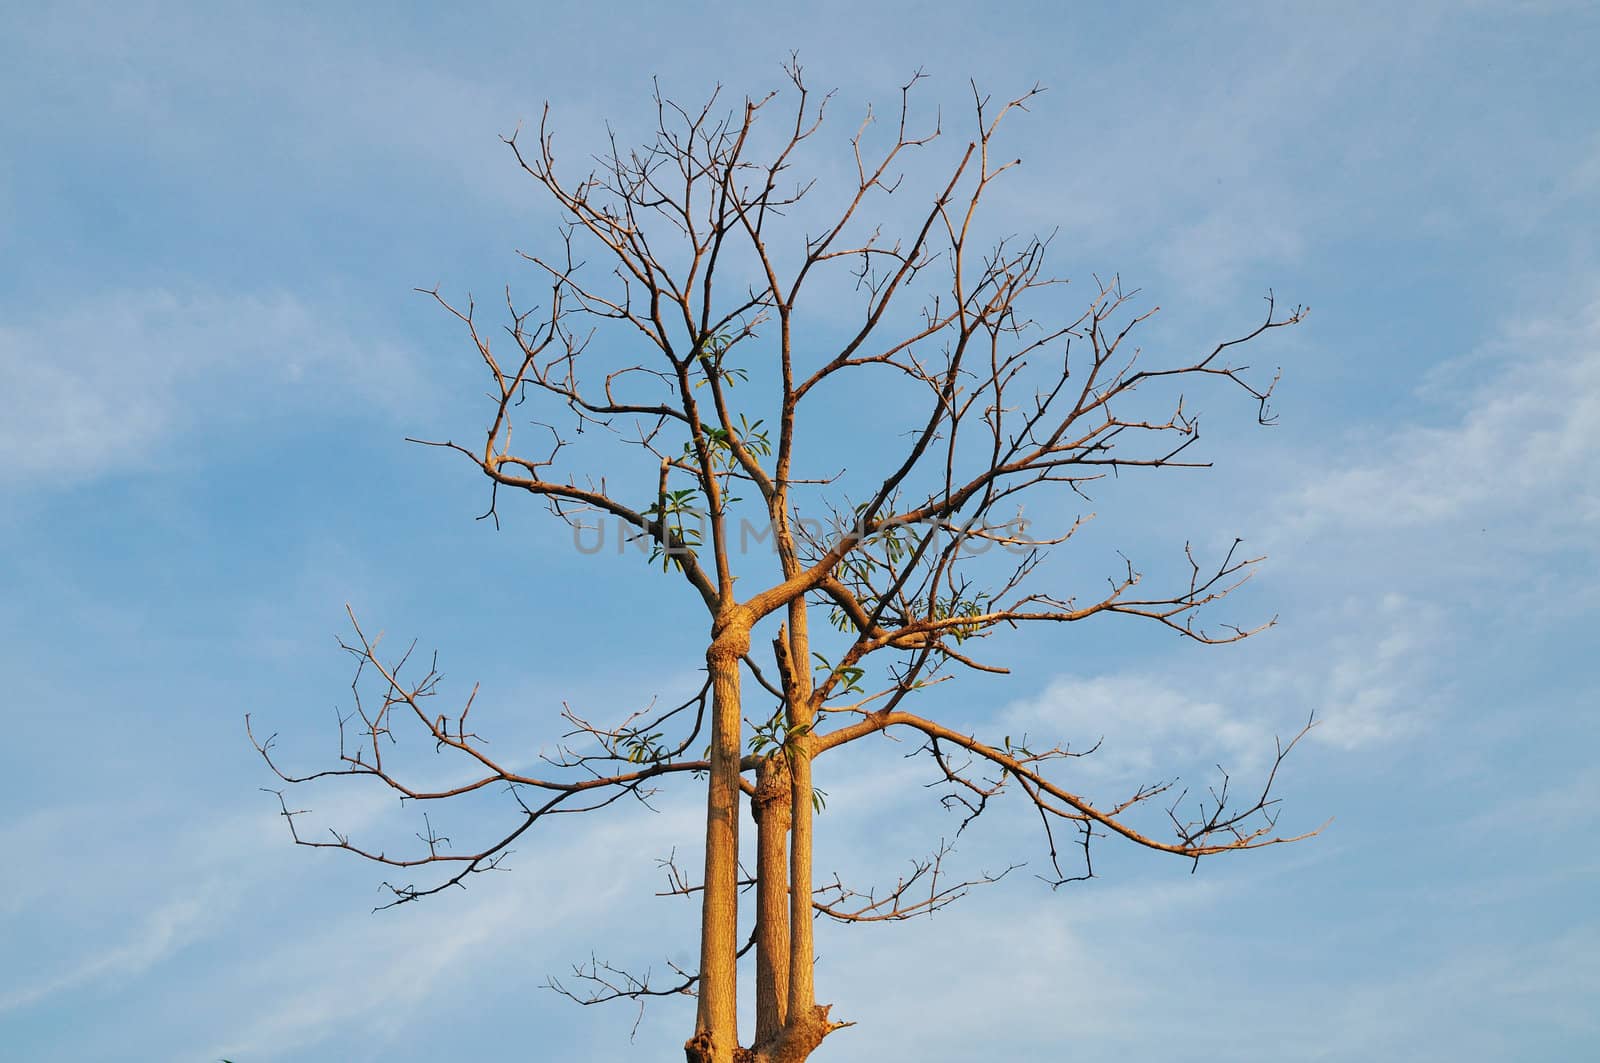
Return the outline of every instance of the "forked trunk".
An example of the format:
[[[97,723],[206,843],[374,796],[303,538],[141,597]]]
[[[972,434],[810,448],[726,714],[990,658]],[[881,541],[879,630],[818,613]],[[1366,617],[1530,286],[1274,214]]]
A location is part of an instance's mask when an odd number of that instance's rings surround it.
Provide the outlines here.
[[[748,629],[720,623],[707,657],[712,683],[712,742],[708,787],[707,838],[703,896],[701,970],[696,1033],[685,1045],[687,1063],[802,1063],[838,1024],[828,1020],[828,1007],[815,1005],[813,985],[811,834],[813,803],[810,762],[813,745],[809,651],[804,604],[789,609],[789,625],[776,642],[787,704],[788,739],[783,750],[760,765],[752,811],[757,821],[756,1033],[754,1046],[742,1049],[737,1042],[738,819],[741,751],[740,660],[748,650]]]
[[[777,952],[778,936],[771,935],[772,955],[783,959],[771,965],[787,974],[787,997],[778,1023],[763,1024],[760,1009],[761,986],[758,979],[758,1034],[748,1057],[750,1063],[803,1063],[838,1024],[828,1020],[829,1007],[815,1004],[813,981],[812,826],[814,790],[811,779],[811,751],[813,747],[809,637],[804,601],[798,601],[789,607],[789,622],[774,644],[782,675],[787,706],[786,722],[789,734],[783,755],[787,826],[791,830],[787,868],[782,865],[781,843],[770,850],[759,846],[761,855],[758,894],[769,883],[788,882],[780,900],[777,888],[768,888],[767,899],[758,898],[762,919],[784,924],[787,934],[787,956]],[[764,940],[758,927],[758,947]],[[762,794],[758,775],[758,799]]]

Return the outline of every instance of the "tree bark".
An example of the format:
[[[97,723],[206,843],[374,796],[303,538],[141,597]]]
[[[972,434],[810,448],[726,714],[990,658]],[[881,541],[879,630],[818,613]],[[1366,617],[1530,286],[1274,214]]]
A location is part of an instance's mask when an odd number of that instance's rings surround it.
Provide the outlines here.
[[[756,1016],[755,1043],[759,1045],[778,1036],[787,1016],[790,954],[788,866],[788,834],[791,816],[790,798],[791,784],[786,754],[781,751],[763,760],[758,768],[752,810],[757,825],[756,924]]]
[[[689,1063],[734,1063],[737,1046],[737,989],[738,843],[741,741],[740,659],[749,650],[749,625],[724,616],[718,620],[707,656],[713,694],[710,766],[708,771],[706,841],[702,918],[702,942],[696,1034],[684,1047]]]
[[[812,828],[814,792],[811,769],[811,755],[815,737],[809,732],[814,722],[808,629],[805,601],[801,597],[790,604],[788,612],[789,656],[792,687],[789,700],[789,724],[791,735],[787,752],[791,778],[790,915],[789,1020],[805,1021],[815,1007],[813,974],[814,958],[812,896]]]

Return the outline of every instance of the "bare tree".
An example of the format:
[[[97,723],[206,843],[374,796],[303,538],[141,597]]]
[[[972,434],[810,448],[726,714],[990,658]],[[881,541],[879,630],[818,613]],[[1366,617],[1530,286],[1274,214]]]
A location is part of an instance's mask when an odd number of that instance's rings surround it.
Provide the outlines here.
[[[458,853],[427,828],[418,851],[405,855],[301,835],[279,790],[296,843],[344,849],[395,868],[438,867],[432,884],[391,885],[394,904],[420,900],[494,867],[539,820],[645,796],[673,779],[705,781],[705,864],[698,880],[668,858],[668,893],[700,896],[700,963],[661,985],[596,960],[575,970],[583,989],[551,985],[585,1002],[694,992],[699,1007],[686,1058],[706,1063],[803,1061],[839,1026],[814,993],[814,920],[895,921],[935,910],[1009,870],[963,878],[946,873],[947,843],[886,891],[864,891],[813,876],[814,761],[847,744],[888,732],[916,737],[963,828],[1011,789],[1037,814],[1054,885],[1091,876],[1091,841],[1109,835],[1189,860],[1295,840],[1277,834],[1273,780],[1297,738],[1281,746],[1265,782],[1239,802],[1224,780],[1194,812],[1181,813],[1168,784],[1145,785],[1103,804],[1075,789],[1065,768],[1086,751],[983,739],[913,710],[910,695],[962,672],[1005,672],[979,649],[991,635],[1027,623],[1074,623],[1104,614],[1145,619],[1199,643],[1236,642],[1261,628],[1203,627],[1196,617],[1248,579],[1259,560],[1234,548],[1203,562],[1186,544],[1187,578],[1154,592],[1127,561],[1088,599],[1048,588],[1039,563],[1086,519],[1040,533],[1018,515],[1026,498],[1083,496],[1108,473],[1206,466],[1191,451],[1200,434],[1182,390],[1213,382],[1236,391],[1263,424],[1275,379],[1257,381],[1231,359],[1239,345],[1303,318],[1274,308],[1240,337],[1158,365],[1142,359],[1129,338],[1150,315],[1117,280],[1095,284],[1082,311],[1058,317],[1066,283],[1045,273],[1047,238],[978,243],[980,205],[1017,161],[995,156],[997,127],[1041,90],[997,104],[973,89],[975,130],[898,238],[882,231],[908,162],[941,135],[938,119],[914,130],[909,80],[884,137],[870,112],[853,137],[850,180],[823,223],[813,219],[814,182],[793,176],[826,111],[791,62],[785,94],[687,109],[656,92],[654,140],[635,151],[612,146],[583,176],[559,170],[547,112],[536,135],[506,138],[519,163],[567,219],[551,252],[524,255],[549,283],[549,302],[521,310],[507,290],[508,335],[492,344],[475,306],[426,292],[462,324],[492,384],[492,416],[479,443],[430,442],[462,456],[491,481],[490,517],[505,490],[533,495],[577,531],[608,521],[651,549],[651,560],[697,594],[709,617],[704,686],[676,707],[606,725],[566,711],[566,744],[534,775],[492,755],[469,721],[472,696],[454,714],[434,711],[438,670],[384,657],[354,617],[346,649],[358,660],[355,709],[342,723],[338,766],[304,775],[279,770],[270,739],[252,740],[283,781],[297,784],[336,775],[367,777],[418,803],[500,788],[510,793],[509,820],[492,845]],[[870,390],[875,408],[920,410],[899,435],[851,450],[848,471],[800,468],[798,442],[830,401]],[[414,786],[385,757],[404,728],[463,761],[461,782],[444,788]],[[853,302],[843,334],[795,330],[801,299]],[[754,1041],[738,1046],[736,966],[754,949]],[[738,841],[741,798],[748,795],[757,835],[754,872],[741,871]],[[742,941],[737,926],[741,893],[754,886],[754,934]],[[597,333],[616,340],[603,352],[589,350]],[[763,708],[747,716],[746,689]]]

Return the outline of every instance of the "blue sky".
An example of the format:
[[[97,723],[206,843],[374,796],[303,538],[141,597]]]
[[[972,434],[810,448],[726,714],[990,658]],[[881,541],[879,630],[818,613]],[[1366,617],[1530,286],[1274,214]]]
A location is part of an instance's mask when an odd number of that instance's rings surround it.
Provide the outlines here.
[[[1200,348],[1253,322],[1269,287],[1313,314],[1251,355],[1283,369],[1278,426],[1262,430],[1224,394],[1207,397],[1209,473],[1120,484],[1062,570],[1102,573],[1120,548],[1156,558],[1241,535],[1270,560],[1235,610],[1281,624],[1241,645],[1203,650],[1124,623],[1021,636],[996,649],[1014,675],[939,691],[930,706],[969,727],[1106,740],[1081,780],[1106,792],[1155,774],[1198,779],[1218,760],[1248,777],[1310,711],[1325,722],[1287,767],[1285,826],[1333,825],[1317,840],[1199,866],[1103,845],[1094,881],[1052,892],[1023,871],[922,923],[819,930],[819,995],[859,1025],[829,1039],[826,1059],[1505,1060],[1590,1058],[1600,1044],[1597,818],[1600,447],[1600,12],[1585,3],[1177,4],[1133,15],[1112,4],[956,4],[612,5],[600,16],[524,3],[445,14],[396,6],[53,4],[9,14],[0,57],[0,427],[0,664],[9,680],[1,752],[0,1055],[29,1060],[669,1059],[693,1021],[690,1001],[653,1003],[630,1042],[631,1008],[577,1008],[539,985],[594,954],[639,967],[694,955],[693,906],[658,897],[657,857],[695,852],[696,795],[554,827],[469,891],[378,914],[380,868],[290,845],[241,721],[251,712],[299,764],[327,758],[351,674],[334,642],[348,601],[369,625],[438,650],[450,693],[477,683],[501,747],[535,751],[557,738],[562,701],[608,716],[693,688],[702,631],[682,588],[628,558],[579,556],[538,507],[502,503],[502,530],[475,521],[486,494],[467,468],[401,440],[476,430],[481,383],[457,328],[411,288],[494,294],[535,280],[513,251],[547,245],[557,220],[498,139],[549,104],[569,159],[648,122],[651,76],[679,98],[766,92],[796,49],[814,86],[838,88],[827,151],[842,153],[866,103],[890,107],[909,72],[925,69],[924,104],[960,122],[968,77],[996,95],[1049,87],[1003,136],[1024,160],[987,220],[994,233],[1058,229],[1052,263],[1075,283],[1116,272],[1164,308],[1146,336],[1152,351]],[[818,869],[889,878],[949,830],[919,766],[880,743],[827,765]],[[341,829],[404,840],[417,820],[381,794],[353,785],[290,798]],[[973,869],[1044,857],[1022,806],[993,812],[957,853]],[[844,438],[858,412],[843,407],[817,434]]]

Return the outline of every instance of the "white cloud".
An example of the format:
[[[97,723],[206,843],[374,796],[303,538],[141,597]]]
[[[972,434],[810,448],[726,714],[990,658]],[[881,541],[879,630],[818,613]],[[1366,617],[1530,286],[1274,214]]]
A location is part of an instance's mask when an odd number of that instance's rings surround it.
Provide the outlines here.
[[[1240,204],[1232,209],[1218,208],[1204,215],[1200,220],[1174,225],[1172,237],[1163,243],[1160,260],[1163,268],[1171,275],[1183,279],[1190,298],[1197,294],[1232,300],[1238,296],[1241,275],[1261,263],[1286,264],[1298,261],[1309,241],[1300,224],[1285,220],[1285,213],[1262,217],[1255,208]]]
[[[456,970],[469,955],[493,938],[501,943],[528,932],[529,916],[542,910],[517,893],[504,892],[486,901],[450,899],[449,908],[404,929],[365,918],[360,926],[347,919],[270,954],[263,966],[293,977],[257,1000],[249,1021],[208,1056],[285,1057],[318,1042],[339,1025],[394,1026],[393,1014],[412,1015],[427,1002],[439,981]]]
[[[216,903],[219,892],[214,884],[193,894],[176,898],[147,914],[138,928],[119,945],[98,948],[67,970],[0,995],[0,1014],[33,1005],[52,995],[104,978],[142,974],[217,927],[222,913]]]
[[[205,818],[194,809],[149,801],[131,804],[121,797],[104,804],[89,803],[40,809],[0,835],[0,849],[43,853],[27,873],[6,876],[7,903],[0,907],[0,918],[55,928],[49,953],[18,952],[13,971],[24,978],[0,990],[0,1012],[31,1007],[57,994],[116,977],[139,974],[163,964],[184,947],[233,929],[229,915],[308,854],[295,850],[268,796],[247,808]],[[318,805],[325,819],[347,830],[362,831],[395,806],[392,797],[372,792],[333,796]],[[138,925],[119,945],[73,932],[76,927],[130,919]],[[143,870],[139,882],[108,891],[105,886],[136,865]],[[61,838],[75,839],[71,850],[58,844]],[[61,956],[67,957],[63,969],[50,970]]]
[[[1243,677],[1262,702],[1300,706],[1303,711],[1314,711],[1319,721],[1314,739],[1346,749],[1368,747],[1415,733],[1437,709],[1440,688],[1437,661],[1450,639],[1438,606],[1391,591],[1374,595],[1354,594],[1338,599],[1338,606],[1311,617],[1289,648],[1288,656]]]
[[[1467,834],[1482,837],[1506,830],[1559,833],[1593,826],[1600,803],[1600,767],[1589,767],[1564,780],[1544,786],[1526,795],[1500,797],[1485,811],[1469,820],[1463,828]]]
[[[1144,674],[1112,674],[1083,678],[1064,676],[1053,680],[1038,696],[1013,704],[1000,717],[1016,742],[1027,729],[1032,744],[1050,744],[1059,739],[1069,741],[1076,750],[1103,739],[1100,750],[1077,763],[1087,775],[1148,781],[1171,772],[1176,763],[1191,764],[1196,757],[1224,760],[1229,766],[1254,767],[1271,748],[1271,733],[1256,720],[1241,718],[1235,710],[1201,692],[1203,687],[1182,688]]]
[[[568,837],[529,838],[509,875],[491,875],[474,881],[474,888],[371,917],[363,910],[337,916],[271,950],[227,986],[226,1017],[235,1020],[226,1039],[206,1048],[209,1057],[303,1058],[303,1049],[359,1029],[381,1039],[401,1038],[411,1023],[428,1019],[430,1004],[491,980],[503,971],[530,992],[592,947],[604,958],[609,948],[659,947],[660,935],[651,918],[663,910],[647,903],[661,881],[650,858],[666,838],[695,838],[699,803],[689,795],[657,815],[632,813],[611,821],[596,819]],[[693,916],[684,907],[681,920],[687,931]],[[647,956],[639,967],[660,963],[660,956]],[[566,1005],[550,993],[539,1002]],[[528,955],[540,957],[532,969],[525,964]],[[237,1007],[242,998],[251,1001],[248,1011]],[[618,853],[632,858],[619,866]],[[681,853],[691,867],[696,857]],[[560,829],[546,820],[545,831]]]
[[[1579,1004],[1600,989],[1600,937],[1592,927],[1575,927],[1571,932],[1543,940],[1511,943],[1469,934],[1447,952],[1407,966],[1393,976],[1350,985],[1322,1004],[1320,1058],[1363,1059],[1381,1055],[1426,1059],[1493,1058],[1526,1058],[1523,1040],[1532,1032],[1593,1033],[1600,1029],[1590,1009]],[[1463,1002],[1481,1002],[1484,1006],[1463,1011]]]
[[[976,907],[940,913],[933,920],[888,927],[823,927],[819,943],[819,988],[824,999],[836,1001],[835,1016],[861,1024],[833,1035],[824,1051],[830,1060],[947,1059],[953,1045],[1060,1045],[1066,1030],[1093,1043],[1113,1038],[1143,1009],[1150,990],[1126,975],[1126,966],[1109,963],[1072,906],[1052,895],[1019,898],[1012,889],[1002,917]]]
[[[1457,522],[1466,527],[1493,527],[1512,536],[1508,545],[1592,542],[1600,521],[1600,473],[1594,459],[1600,452],[1600,296],[1591,293],[1575,315],[1514,321],[1493,343],[1467,357],[1445,363],[1431,373],[1429,393],[1460,403],[1440,426],[1406,425],[1361,445],[1347,466],[1313,476],[1294,501],[1295,524],[1304,531],[1409,531]]]
[[[999,726],[1019,741],[1024,731],[1034,747],[1067,740],[1077,750],[1101,741],[1100,749],[1071,765],[1074,776],[1104,785],[1128,786],[1181,777],[1192,791],[1215,780],[1219,764],[1235,785],[1254,786],[1271,763],[1279,741],[1287,741],[1312,714],[1318,721],[1309,741],[1345,750],[1368,749],[1415,734],[1439,714],[1450,692],[1440,661],[1452,638],[1440,607],[1394,592],[1371,596],[1352,593],[1310,608],[1244,648],[1180,655],[1131,671],[1054,678],[1037,695],[1014,702],[999,715]]]
[[[263,396],[284,396],[284,405],[324,403],[331,394],[393,409],[416,387],[415,371],[406,353],[384,342],[359,340],[325,321],[310,307],[290,294],[224,295],[160,290],[115,292],[86,300],[66,311],[0,326],[0,453],[7,455],[0,481],[73,483],[148,466],[200,425],[246,422],[260,417]]]
[[[1315,708],[1323,723],[1315,738],[1345,749],[1367,748],[1418,733],[1446,713],[1459,711],[1463,677],[1456,658],[1466,647],[1503,643],[1556,612],[1584,613],[1600,595],[1600,565],[1573,565],[1571,555],[1594,557],[1600,529],[1600,479],[1593,456],[1600,453],[1600,294],[1589,284],[1571,312],[1524,316],[1504,327],[1492,341],[1431,371],[1422,390],[1432,423],[1365,423],[1297,465],[1285,498],[1271,507],[1282,514],[1259,535],[1273,559],[1267,578],[1290,592],[1281,603],[1282,629],[1246,649],[1245,657],[1267,653],[1255,670],[1228,672],[1229,689],[1251,691],[1254,699]],[[1484,629],[1484,610],[1521,615],[1519,600],[1534,607],[1515,628]]]

